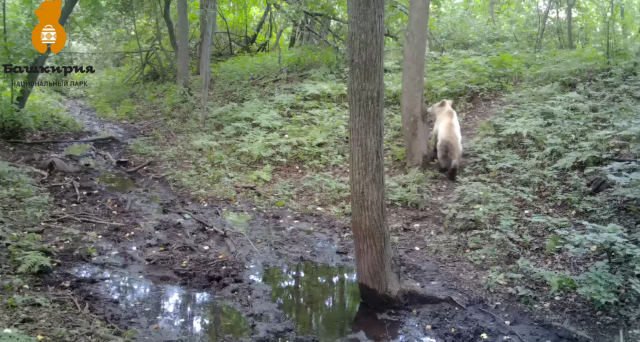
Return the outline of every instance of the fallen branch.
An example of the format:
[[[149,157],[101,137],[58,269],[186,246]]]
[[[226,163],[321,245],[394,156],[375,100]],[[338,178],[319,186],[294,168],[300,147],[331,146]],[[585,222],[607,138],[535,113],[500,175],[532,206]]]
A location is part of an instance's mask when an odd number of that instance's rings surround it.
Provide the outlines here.
[[[229,230],[222,230],[213,226],[209,224],[205,221],[199,218],[192,213],[186,210],[180,210],[176,211],[167,209],[168,211],[180,214],[187,214],[196,221],[203,225],[207,228],[211,229],[223,236],[225,243],[230,251],[230,253],[234,253],[236,249],[234,244],[231,238],[228,234]],[[248,237],[247,238],[258,254],[260,254],[259,252],[251,242]],[[240,233],[244,235],[241,231]]]
[[[91,142],[109,140],[119,140],[113,136],[107,136],[105,137],[101,137],[85,139],[60,140],[40,140],[36,141],[14,140],[8,140],[9,143],[32,144],[36,144],[59,143],[63,143],[86,142]]]
[[[499,317],[491,312],[481,308],[479,308],[479,310],[488,314],[492,316],[498,321],[502,323],[506,326],[523,342],[527,342],[523,337],[518,334],[515,330],[510,327]]]
[[[58,158],[50,158],[37,165],[41,169],[51,169],[58,170],[63,172],[72,173],[80,171],[80,169],[74,166],[71,166],[66,163],[60,159]]]
[[[109,152],[97,151],[96,150],[96,154],[97,154],[108,160],[112,165],[116,165],[116,161],[113,157]]]
[[[108,222],[89,218],[72,216],[73,215],[63,215],[53,220],[58,221],[67,218],[77,220],[75,221],[89,223],[102,224],[116,226],[125,226],[125,224]]]
[[[623,158],[619,158],[603,157],[603,159],[618,162],[633,162],[638,163],[638,159]]]
[[[577,329],[567,325],[561,323],[553,322],[552,321],[551,325],[558,328],[562,328],[566,330],[575,335],[582,337],[591,341],[594,339],[585,333]]]
[[[79,205],[80,201],[80,198],[79,185],[77,181],[72,181],[72,184],[75,190],[77,197],[77,202]]]
[[[129,173],[133,173],[145,167],[149,166],[154,162],[151,160],[145,163],[130,169],[127,169],[126,172]]]
[[[15,167],[22,168],[26,169],[33,172],[38,173],[44,176],[45,178],[48,177],[48,173],[46,172],[33,167],[21,164],[14,163],[10,162],[5,162],[8,164]]]

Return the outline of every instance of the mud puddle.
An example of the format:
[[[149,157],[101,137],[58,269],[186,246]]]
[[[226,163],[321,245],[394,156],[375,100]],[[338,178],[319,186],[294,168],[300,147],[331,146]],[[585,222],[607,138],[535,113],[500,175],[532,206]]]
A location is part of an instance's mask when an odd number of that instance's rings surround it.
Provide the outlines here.
[[[251,328],[248,322],[239,311],[210,293],[189,291],[180,286],[170,285],[159,285],[141,276],[136,276],[120,271],[114,271],[90,265],[83,265],[69,271],[75,276],[81,278],[98,279],[98,283],[92,286],[100,297],[107,297],[131,318],[130,322],[137,326],[136,340],[213,342],[221,340],[225,337],[240,338],[250,335]]]

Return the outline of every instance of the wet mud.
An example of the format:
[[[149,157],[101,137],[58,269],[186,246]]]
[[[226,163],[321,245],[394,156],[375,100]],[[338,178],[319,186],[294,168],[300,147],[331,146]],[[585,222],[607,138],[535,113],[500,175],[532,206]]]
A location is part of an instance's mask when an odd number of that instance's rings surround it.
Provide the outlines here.
[[[39,155],[44,149],[83,170],[74,174],[55,172],[43,182],[54,198],[54,223],[42,232],[43,241],[57,249],[59,267],[46,279],[49,286],[63,286],[73,290],[93,312],[124,331],[131,331],[135,341],[522,341],[580,341],[566,331],[551,327],[507,306],[487,306],[482,299],[452,290],[447,284],[458,281],[410,246],[401,246],[396,253],[404,275],[419,283],[425,292],[459,298],[467,304],[466,310],[443,300],[428,304],[408,303],[404,310],[377,312],[360,304],[350,228],[332,220],[312,214],[297,214],[279,210],[262,212],[250,206],[231,206],[221,203],[203,203],[177,194],[153,166],[129,174],[124,167],[115,166],[96,152],[109,152],[115,159],[130,158],[130,168],[147,162],[127,154],[127,145],[136,130],[99,120],[92,109],[75,100],[67,103],[68,111],[82,122],[87,132],[65,136],[78,139],[104,133],[116,136],[119,141],[101,141],[83,145],[41,145]],[[2,151],[5,161],[21,155],[25,163],[36,163],[39,158],[29,146],[14,146],[14,151]],[[79,186],[75,192],[72,180]]]

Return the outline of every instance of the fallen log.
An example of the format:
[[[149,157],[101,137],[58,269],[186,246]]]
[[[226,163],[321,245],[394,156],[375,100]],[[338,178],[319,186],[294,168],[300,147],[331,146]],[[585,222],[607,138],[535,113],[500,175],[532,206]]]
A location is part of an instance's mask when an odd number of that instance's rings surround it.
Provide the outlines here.
[[[58,140],[39,140],[35,141],[15,140],[8,140],[7,142],[11,143],[28,144],[28,145],[35,144],[59,143],[63,143],[86,142],[91,142],[109,140],[119,140],[113,136],[107,136],[105,137],[101,137],[85,139]]]

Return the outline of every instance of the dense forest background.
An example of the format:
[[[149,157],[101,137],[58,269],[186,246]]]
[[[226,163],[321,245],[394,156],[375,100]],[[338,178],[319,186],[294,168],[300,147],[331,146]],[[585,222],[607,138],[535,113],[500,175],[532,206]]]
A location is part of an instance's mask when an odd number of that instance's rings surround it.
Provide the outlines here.
[[[435,171],[407,167],[401,117],[403,45],[408,24],[409,0],[386,0],[385,5],[385,187],[393,241],[413,227],[405,218],[421,211],[440,217],[445,230],[423,236],[430,255],[448,264],[466,263],[485,292],[506,294],[531,307],[588,310],[604,323],[638,321],[640,293],[640,168],[636,160],[640,151],[640,2],[635,0],[432,0],[422,26],[428,27],[424,98],[429,105],[446,98],[453,101],[463,128],[466,166],[449,200],[442,199],[443,176]],[[351,215],[348,175],[347,36],[347,0],[226,1],[218,0],[79,0],[64,25],[69,40],[61,53],[48,55],[46,65],[93,66],[95,73],[39,74],[39,80],[87,81],[87,87],[35,87],[26,101],[24,89],[12,83],[26,80],[28,73],[3,73],[0,79],[0,131],[9,138],[42,131],[75,131],[83,128],[61,105],[70,99],[81,100],[94,107],[101,118],[136,125],[145,136],[130,144],[130,152],[159,162],[174,187],[205,202],[213,199],[235,204],[253,203],[258,209],[284,208],[299,212],[319,212],[344,221]],[[0,42],[0,64],[27,67],[44,60],[32,47],[30,38],[40,0],[2,0],[2,38]],[[0,190],[3,199],[30,198],[28,191],[19,192],[8,185],[26,182],[6,169],[2,179],[8,186]],[[11,214],[1,214],[0,220],[11,221]],[[37,221],[36,209],[26,217]],[[36,208],[47,204],[33,201]]]

